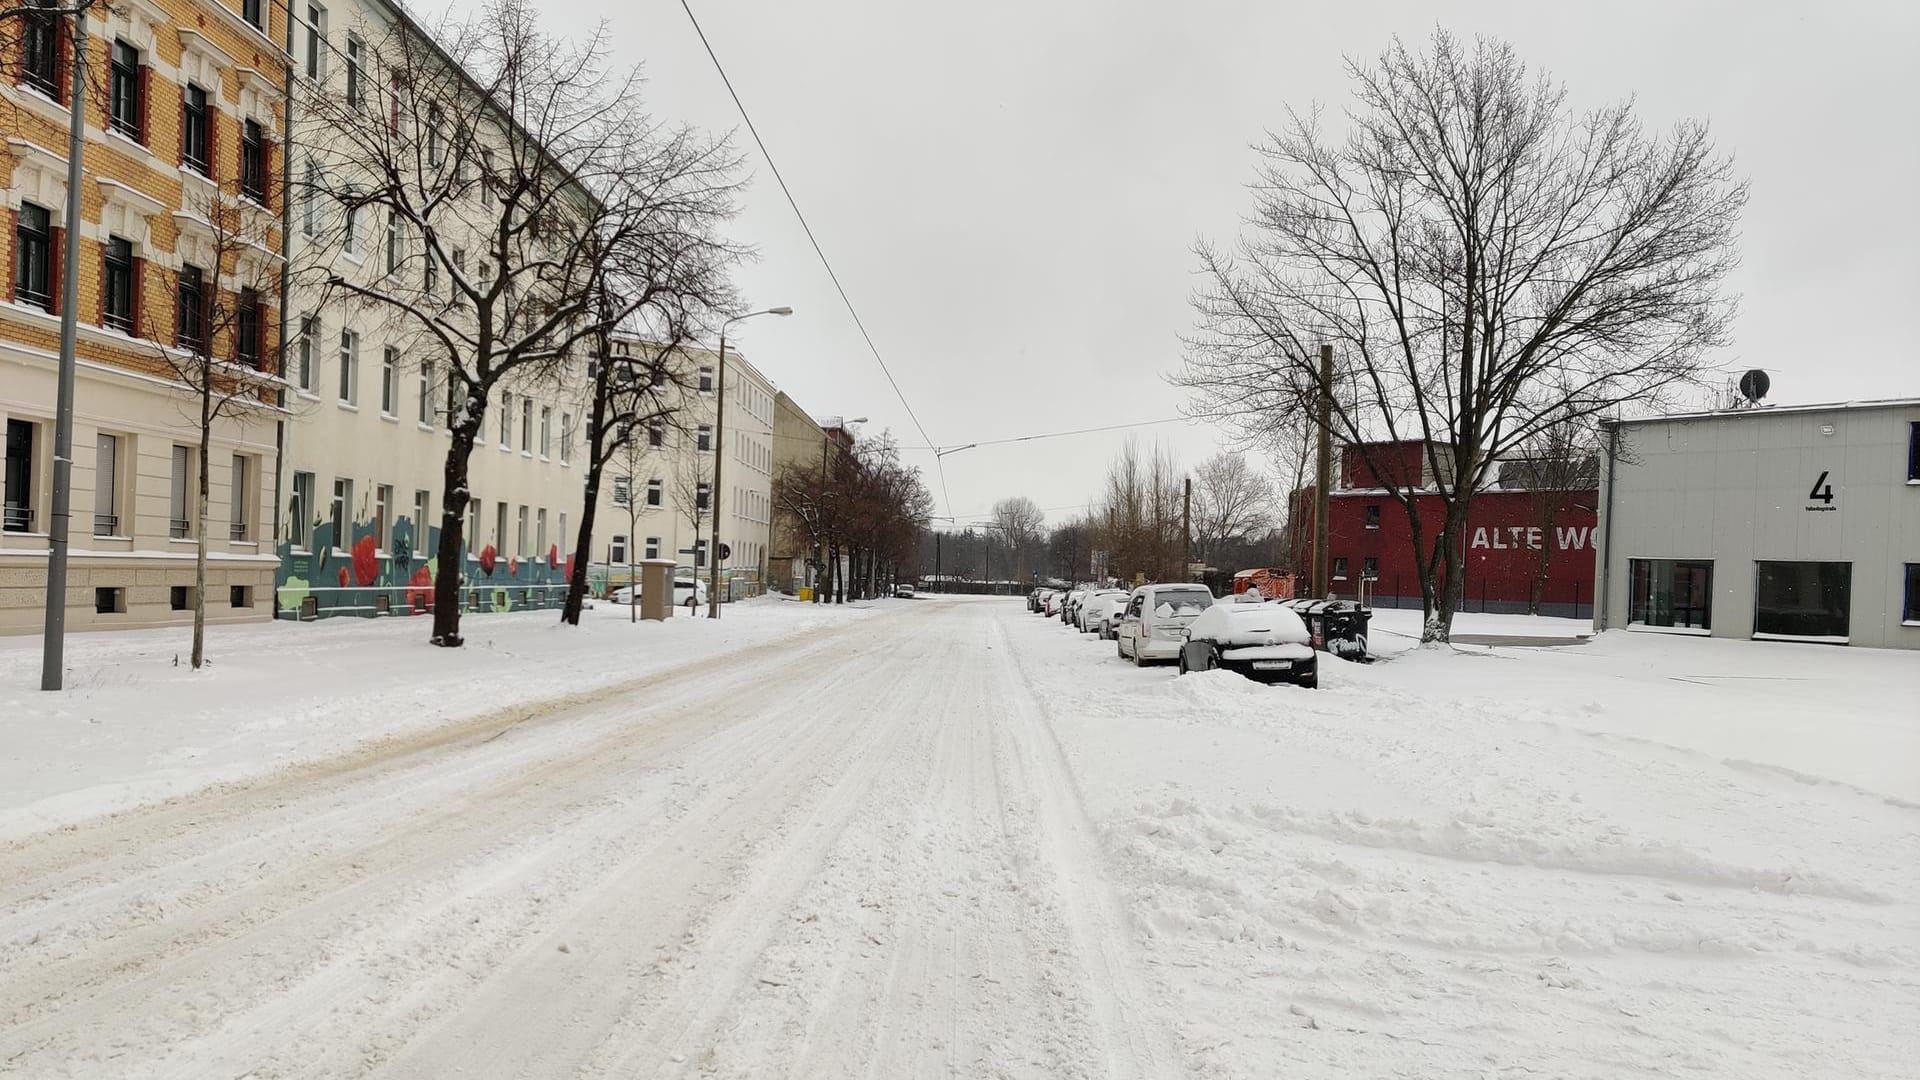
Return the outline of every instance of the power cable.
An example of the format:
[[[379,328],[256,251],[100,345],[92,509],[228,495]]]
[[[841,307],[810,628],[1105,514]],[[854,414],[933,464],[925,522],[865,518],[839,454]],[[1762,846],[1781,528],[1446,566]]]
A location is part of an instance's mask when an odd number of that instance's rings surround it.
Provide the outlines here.
[[[688,0],[681,0],[682,6],[743,119],[751,135],[846,308],[883,373],[924,441],[931,448],[934,444],[911,407],[856,310],[765,144],[691,8]],[[941,472],[942,493],[950,508],[943,471]]]
[[[1110,425],[1088,428],[986,440],[980,440],[951,447],[903,447],[902,450],[927,451],[941,454],[978,447],[1009,444],[1101,432],[1153,426],[1184,421],[1184,416],[1147,421]]]

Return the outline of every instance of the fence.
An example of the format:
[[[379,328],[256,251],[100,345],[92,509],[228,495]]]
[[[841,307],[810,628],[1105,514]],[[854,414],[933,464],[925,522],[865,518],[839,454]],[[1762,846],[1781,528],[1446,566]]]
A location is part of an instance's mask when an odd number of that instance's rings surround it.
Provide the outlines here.
[[[1564,583],[1550,581],[1542,596],[1539,612],[1542,616],[1579,619],[1592,617],[1591,598],[1585,580],[1575,579]],[[1376,608],[1421,608],[1423,603],[1417,578],[1392,575],[1384,578],[1369,579],[1366,599]],[[1524,595],[1516,599],[1504,596],[1494,596],[1488,579],[1468,579],[1457,610],[1461,612],[1524,614],[1528,612],[1528,601]],[[1335,580],[1335,593],[1352,599],[1352,591],[1342,588],[1352,583]]]
[[[339,617],[379,618],[430,614],[435,605],[432,587],[397,586],[347,587],[281,587],[275,593],[275,618],[302,621]],[[462,588],[458,594],[462,613],[473,614],[525,610],[555,610],[564,606],[568,586],[564,583],[545,585],[484,586]]]

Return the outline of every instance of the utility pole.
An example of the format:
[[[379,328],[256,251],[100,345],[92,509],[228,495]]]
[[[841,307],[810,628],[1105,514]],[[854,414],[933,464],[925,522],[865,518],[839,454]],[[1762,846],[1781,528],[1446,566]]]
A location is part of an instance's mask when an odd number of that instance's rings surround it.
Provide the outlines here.
[[[1330,506],[1329,494],[1332,481],[1331,448],[1331,417],[1333,365],[1333,347],[1325,343],[1320,351],[1319,396],[1316,423],[1318,429],[1316,479],[1314,502],[1314,538],[1312,576],[1313,599],[1324,599],[1330,592],[1329,512]]]
[[[60,336],[53,457],[52,492],[41,687],[44,692],[62,690],[71,490],[72,436],[75,391],[77,315],[83,172],[87,35],[87,7],[73,14],[68,166],[65,219]]]
[[[942,576],[942,562],[941,547],[942,535],[939,530],[934,530],[936,549],[936,561],[935,576],[936,588],[946,592]]]
[[[1191,478],[1187,477],[1184,481],[1183,508],[1183,522],[1184,556],[1191,577],[1191,565],[1194,560],[1193,543],[1191,529]]]

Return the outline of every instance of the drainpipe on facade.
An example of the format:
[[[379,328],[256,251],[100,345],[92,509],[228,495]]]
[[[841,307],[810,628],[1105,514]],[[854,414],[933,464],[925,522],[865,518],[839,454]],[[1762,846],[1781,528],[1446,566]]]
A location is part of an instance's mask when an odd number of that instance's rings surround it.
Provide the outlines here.
[[[1608,431],[1607,447],[1606,494],[1602,504],[1602,556],[1599,567],[1599,586],[1595,598],[1595,630],[1607,630],[1610,613],[1610,568],[1614,552],[1611,541],[1613,518],[1612,510],[1619,432],[1617,421],[1602,421]]]

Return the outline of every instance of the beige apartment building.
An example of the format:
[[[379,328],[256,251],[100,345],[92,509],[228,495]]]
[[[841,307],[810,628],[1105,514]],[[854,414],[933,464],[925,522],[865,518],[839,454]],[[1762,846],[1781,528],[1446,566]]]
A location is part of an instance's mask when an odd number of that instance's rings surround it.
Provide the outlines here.
[[[66,275],[77,275],[77,336],[67,627],[80,630],[183,624],[191,620],[197,535],[198,422],[190,392],[173,368],[200,350],[230,362],[255,391],[215,425],[209,457],[207,618],[215,623],[267,618],[274,572],[272,490],[280,412],[271,377],[277,341],[278,305],[258,294],[212,297],[211,286],[245,268],[250,278],[272,277],[277,265],[285,18],[282,9],[250,0],[119,0],[87,16],[89,81],[80,221],[67,221],[68,97],[73,39],[64,18],[21,16],[0,23],[0,48],[16,59],[0,82],[0,176],[6,192],[6,294],[0,301],[0,420],[5,430],[4,516],[0,530],[0,632],[38,632],[45,605],[60,312]],[[259,226],[258,245],[236,259],[220,256],[207,217],[217,191]],[[79,229],[78,264],[63,266],[68,229]],[[206,320],[216,302],[239,316],[216,330]]]

